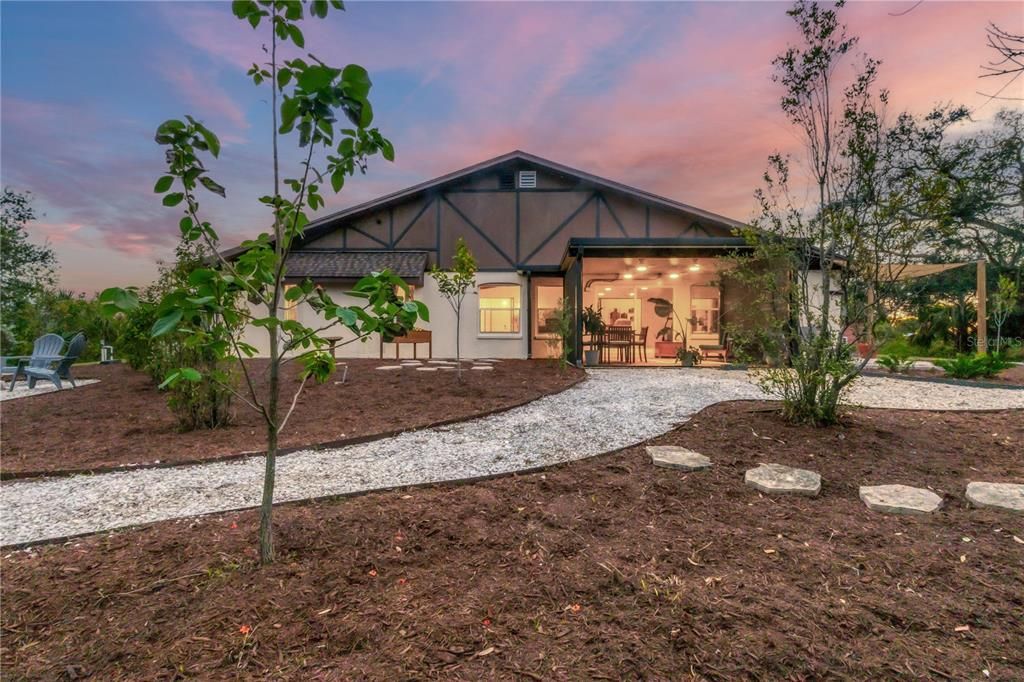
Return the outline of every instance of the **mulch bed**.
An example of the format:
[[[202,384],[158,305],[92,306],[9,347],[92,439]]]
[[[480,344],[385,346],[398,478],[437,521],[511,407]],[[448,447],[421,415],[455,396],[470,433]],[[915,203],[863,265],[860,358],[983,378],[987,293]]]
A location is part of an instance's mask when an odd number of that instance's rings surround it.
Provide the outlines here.
[[[1018,365],[1005,370],[994,377],[971,379],[952,379],[946,376],[942,371],[912,370],[904,374],[895,374],[882,369],[873,369],[865,372],[865,374],[876,376],[884,376],[892,378],[910,377],[922,379],[939,380],[969,386],[973,384],[982,384],[986,386],[997,386],[1004,385],[1008,387],[1024,386],[1024,365]]]
[[[716,462],[710,471],[688,474],[652,467],[642,447],[519,476],[378,493],[331,502],[281,506],[276,512],[279,561],[263,570],[255,566],[255,513],[245,512],[173,522],[10,554],[3,559],[2,665],[11,679],[223,679],[271,677],[275,679],[783,679],[854,678],[1017,679],[1024,676],[1024,517],[968,507],[962,494],[968,480],[1019,481],[1024,475],[1024,412],[946,413],[858,410],[840,427],[817,429],[785,425],[769,403],[737,402],[714,406],[655,442],[696,447]],[[925,517],[895,517],[868,511],[857,497],[857,485],[894,482],[931,486],[947,499],[943,510]],[[742,484],[743,470],[765,461],[811,467],[825,480],[819,499],[763,496]]]
[[[180,432],[162,394],[148,376],[120,365],[81,367],[75,378],[101,378],[101,383],[66,391],[2,402],[3,454],[0,469],[4,477],[59,473],[157,463],[181,463],[217,459],[260,450],[266,440],[262,418],[238,400],[235,404],[236,419],[229,428]],[[373,369],[383,363],[377,360],[349,360],[348,380],[340,386],[340,373],[323,385],[307,385],[280,441],[283,448],[305,447],[424,427],[441,421],[466,419],[475,415],[508,408],[563,389],[584,378],[582,371],[568,367],[563,373],[546,361],[506,360],[495,364],[493,371],[463,371],[464,383],[458,383],[454,372],[424,372],[408,369],[386,372]],[[291,365],[281,394],[289,400],[298,383],[297,367]],[[265,382],[266,361],[254,360],[249,363],[257,385]]]

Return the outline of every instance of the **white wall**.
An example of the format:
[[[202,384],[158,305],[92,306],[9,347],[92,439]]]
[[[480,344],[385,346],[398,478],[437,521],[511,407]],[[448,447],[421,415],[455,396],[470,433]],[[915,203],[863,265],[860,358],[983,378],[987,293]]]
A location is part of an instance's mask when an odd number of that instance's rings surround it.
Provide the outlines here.
[[[461,354],[463,358],[527,358],[527,282],[525,277],[511,271],[507,272],[483,272],[477,274],[476,283],[515,284],[520,285],[520,329],[518,333],[494,335],[479,333],[480,308],[478,291],[475,286],[467,294],[463,304],[461,330]],[[454,358],[456,353],[455,334],[455,313],[439,292],[435,281],[428,273],[424,278],[424,284],[414,289],[414,298],[426,304],[430,313],[430,322],[419,322],[418,327],[433,331],[433,358]],[[373,335],[365,341],[355,341],[337,347],[336,355],[340,358],[378,358],[380,351],[379,336]],[[267,332],[263,329],[250,327],[245,332],[245,340],[259,350],[259,356],[264,357],[268,354]],[[327,284],[326,290],[336,303],[343,305],[359,305],[364,301],[345,295],[348,287]],[[322,321],[308,305],[302,304],[296,311],[298,321],[310,327],[319,327]],[[325,337],[336,336],[350,342],[355,337],[339,324],[320,334]],[[412,345],[401,345],[401,357],[413,357]],[[395,345],[385,344],[385,358],[394,358]],[[427,344],[420,344],[417,349],[418,357],[426,358]]]

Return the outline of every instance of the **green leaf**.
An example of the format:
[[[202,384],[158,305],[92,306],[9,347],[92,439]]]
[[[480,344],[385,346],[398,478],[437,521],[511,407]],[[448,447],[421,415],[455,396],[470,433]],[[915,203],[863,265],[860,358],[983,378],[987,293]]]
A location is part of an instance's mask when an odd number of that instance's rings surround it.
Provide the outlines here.
[[[151,337],[157,337],[163,335],[175,329],[183,316],[183,311],[178,308],[165,315],[155,322],[151,330]]]
[[[311,15],[320,18],[324,18],[327,16],[328,8],[327,0],[314,0],[311,4],[310,11]]]
[[[174,176],[168,176],[170,175],[160,177],[155,184],[154,189],[154,193],[163,193],[170,189],[174,180]]]
[[[277,84],[279,89],[283,89],[290,81],[293,75],[292,69],[287,68],[281,68],[277,73]]]
[[[345,173],[343,169],[339,167],[331,175],[331,184],[333,189],[336,193],[340,191],[344,185],[345,179]]]
[[[174,193],[166,194],[163,199],[162,202],[164,206],[172,207],[178,205],[184,199],[184,194],[179,192],[180,193]]]
[[[225,188],[207,176],[201,176],[199,179],[200,183],[209,191],[224,197],[226,196]]]
[[[179,225],[180,230],[182,234],[186,234],[192,230],[193,226],[193,221],[189,216],[185,216],[180,220]]]
[[[241,19],[245,19],[251,13],[258,10],[256,3],[252,0],[233,0],[232,5],[232,11],[235,17]]]
[[[163,382],[158,386],[158,389],[162,389],[169,386],[174,385],[181,376],[180,370],[175,370],[167,375]]]
[[[364,67],[356,64],[350,64],[343,69],[342,74],[342,80],[348,96],[361,100],[366,98],[371,88],[372,84],[368,73]]]
[[[197,122],[195,126],[197,130],[203,138],[207,145],[211,153],[214,157],[218,157],[221,146],[218,138],[214,133],[204,126]]]
[[[300,29],[295,24],[288,24],[287,27],[288,33],[295,45],[300,48],[304,48],[304,37]]]
[[[319,90],[331,84],[338,74],[338,70],[326,66],[316,65],[312,65],[300,71],[296,76],[299,87],[307,91]]]
[[[417,311],[420,318],[424,321],[429,322],[429,310],[427,306],[421,301],[414,301],[417,307]]]
[[[202,380],[202,376],[200,372],[193,368],[180,368],[180,373],[181,377],[191,382],[198,382]]]
[[[380,144],[381,152],[384,158],[388,161],[393,162],[395,157],[394,147],[390,141],[386,139],[383,139]]]

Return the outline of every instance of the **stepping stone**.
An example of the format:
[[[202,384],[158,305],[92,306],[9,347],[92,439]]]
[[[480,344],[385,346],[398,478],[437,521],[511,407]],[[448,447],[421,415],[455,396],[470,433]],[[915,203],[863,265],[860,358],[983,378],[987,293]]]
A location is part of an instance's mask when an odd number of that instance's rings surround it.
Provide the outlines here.
[[[688,449],[676,446],[647,446],[646,450],[655,466],[679,469],[686,471],[697,471],[711,468],[711,460],[704,455]]]
[[[967,485],[966,497],[972,504],[978,507],[989,507],[1024,513],[1024,484],[980,482],[971,482]]]
[[[479,366],[481,365],[476,365],[471,367],[472,370],[490,371],[494,369],[492,366],[487,365]]]
[[[444,360],[427,360],[427,364],[448,366],[446,365],[455,365],[456,363],[450,361]]]
[[[438,370],[438,368],[436,367],[415,367],[416,371],[423,371],[434,372]]]
[[[924,514],[936,511],[942,505],[942,498],[930,490],[899,484],[873,486],[860,486],[859,495],[861,499],[869,509],[880,512],[898,514]]]
[[[484,359],[477,359],[473,361],[476,363],[481,363],[492,364],[500,362],[501,361],[494,359],[486,358]]]
[[[398,370],[402,370],[402,365],[388,365],[384,366],[379,366],[374,369],[384,371]]]
[[[818,473],[803,469],[794,468],[778,464],[768,463],[746,471],[744,479],[746,484],[762,492],[776,494],[800,494],[810,496],[817,496],[821,487],[821,478]]]

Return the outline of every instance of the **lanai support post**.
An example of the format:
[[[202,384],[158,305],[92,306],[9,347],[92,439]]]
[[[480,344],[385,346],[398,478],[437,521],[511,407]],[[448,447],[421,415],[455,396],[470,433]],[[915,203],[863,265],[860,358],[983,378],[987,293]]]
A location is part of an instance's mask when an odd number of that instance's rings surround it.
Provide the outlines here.
[[[987,352],[987,291],[986,268],[986,261],[982,259],[977,262],[977,290],[976,292],[977,302],[976,306],[977,310],[977,352],[982,353]]]

